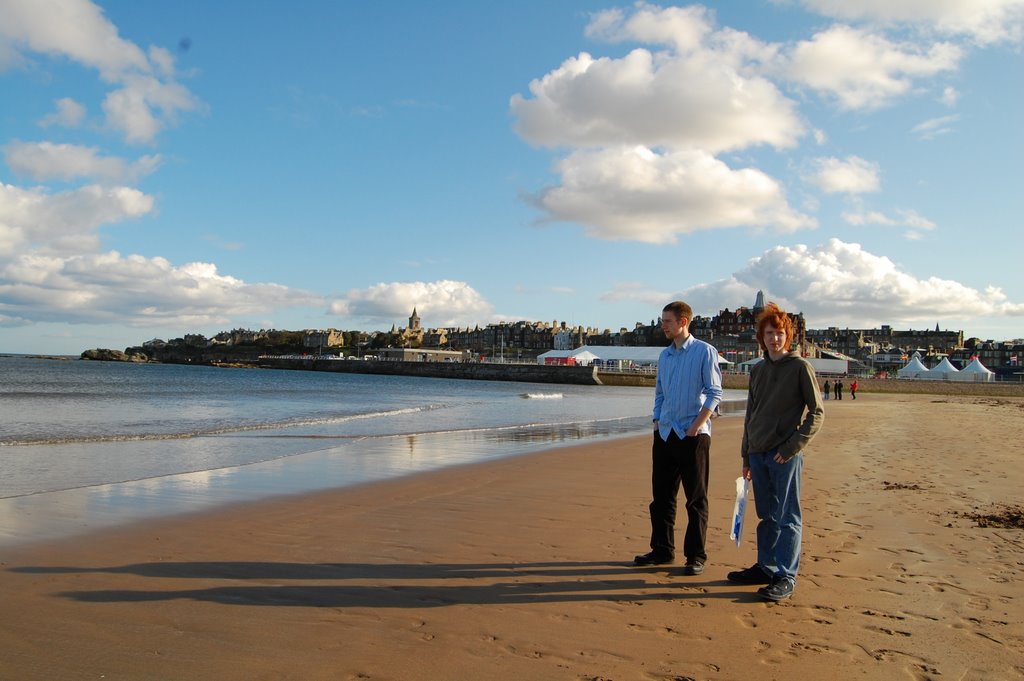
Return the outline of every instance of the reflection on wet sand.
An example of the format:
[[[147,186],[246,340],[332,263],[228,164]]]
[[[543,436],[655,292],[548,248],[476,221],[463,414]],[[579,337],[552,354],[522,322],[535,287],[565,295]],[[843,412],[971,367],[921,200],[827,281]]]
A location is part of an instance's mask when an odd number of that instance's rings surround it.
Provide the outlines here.
[[[58,538],[155,517],[202,510],[225,504],[349,486],[442,468],[520,454],[572,442],[636,434],[647,430],[647,419],[634,417],[582,424],[550,424],[494,429],[373,437],[345,441],[323,449],[252,464],[0,499],[0,545]],[[195,438],[194,444],[201,447],[203,438]]]

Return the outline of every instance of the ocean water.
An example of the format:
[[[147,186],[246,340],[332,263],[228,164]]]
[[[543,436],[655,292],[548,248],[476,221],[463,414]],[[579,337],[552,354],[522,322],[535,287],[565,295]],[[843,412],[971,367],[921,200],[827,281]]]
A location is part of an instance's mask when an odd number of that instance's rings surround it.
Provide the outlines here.
[[[350,485],[540,449],[577,440],[615,437],[647,431],[654,389],[357,375],[336,373],[53,360],[0,355],[0,541],[61,536],[108,525],[234,501]]]

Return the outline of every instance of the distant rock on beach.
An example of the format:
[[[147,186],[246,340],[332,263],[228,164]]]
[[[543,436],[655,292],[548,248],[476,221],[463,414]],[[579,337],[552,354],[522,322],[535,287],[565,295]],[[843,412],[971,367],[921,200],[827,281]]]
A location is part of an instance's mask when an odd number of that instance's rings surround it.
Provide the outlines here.
[[[148,362],[149,358],[144,354],[136,352],[126,353],[124,351],[101,348],[87,350],[81,353],[80,358],[84,360],[110,361],[129,362]]]

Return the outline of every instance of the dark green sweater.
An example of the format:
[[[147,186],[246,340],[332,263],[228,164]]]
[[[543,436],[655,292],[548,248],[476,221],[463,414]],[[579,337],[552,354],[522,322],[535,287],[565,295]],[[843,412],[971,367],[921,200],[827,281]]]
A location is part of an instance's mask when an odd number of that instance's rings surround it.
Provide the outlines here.
[[[768,356],[752,368],[749,384],[741,451],[744,465],[749,465],[749,453],[765,453],[777,450],[787,460],[804,449],[820,428],[824,418],[823,405],[818,389],[815,375],[810,363],[797,355],[789,354],[775,363]]]

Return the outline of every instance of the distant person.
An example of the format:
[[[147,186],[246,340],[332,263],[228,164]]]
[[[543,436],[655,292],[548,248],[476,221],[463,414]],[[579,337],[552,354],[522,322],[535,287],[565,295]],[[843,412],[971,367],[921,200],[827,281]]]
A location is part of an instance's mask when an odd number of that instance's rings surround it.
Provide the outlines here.
[[[831,386],[830,381],[826,380],[823,387],[823,392],[822,392],[824,400],[829,400],[831,390]]]
[[[693,316],[692,308],[684,302],[676,301],[664,306],[661,319],[662,330],[671,343],[660,353],[657,370],[653,414],[652,481],[652,501],[649,506],[651,526],[650,552],[634,557],[634,566],[669,564],[675,560],[675,525],[678,491],[681,484],[686,498],[687,525],[683,541],[684,575],[700,575],[704,570],[707,557],[705,549],[708,517],[707,489],[709,476],[710,419],[720,403],[722,395],[722,378],[716,348],[690,335],[689,324]]]
[[[856,400],[856,392],[858,388],[858,383],[855,379],[850,385],[850,392],[852,400]]]
[[[757,562],[749,568],[728,573],[727,579],[736,583],[766,585],[757,591],[765,599],[777,601],[789,598],[794,591],[801,557],[802,518],[800,487],[804,451],[823,423],[824,412],[813,368],[805,359],[789,351],[794,332],[792,319],[773,303],[769,303],[757,318],[757,339],[767,356],[751,370],[741,448],[743,478],[752,480],[756,513],[759,519],[756,531],[757,545]]]
[[[835,380],[834,387],[835,400],[841,400],[842,398],[843,383],[838,379]]]

